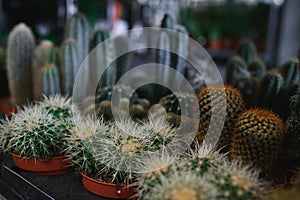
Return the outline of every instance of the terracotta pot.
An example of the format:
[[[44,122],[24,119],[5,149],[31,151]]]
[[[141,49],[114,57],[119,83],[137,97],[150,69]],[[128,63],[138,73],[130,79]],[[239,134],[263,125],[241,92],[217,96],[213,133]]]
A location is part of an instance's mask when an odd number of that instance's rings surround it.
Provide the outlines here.
[[[8,115],[6,116],[10,119],[12,115],[12,113],[17,113],[17,107],[13,106],[10,102],[10,99],[8,98],[2,98],[4,99],[0,99],[0,109],[3,114]]]
[[[209,42],[209,46],[211,49],[215,49],[216,50],[221,49],[222,45],[221,41],[217,40],[214,40]]]
[[[135,186],[128,186],[123,184],[118,186],[115,184],[111,184],[99,181],[91,178],[82,173],[81,172],[82,178],[82,182],[84,187],[89,191],[94,194],[104,197],[108,198],[121,199],[127,199],[137,194]]]
[[[12,155],[14,162],[17,167],[21,169],[21,173],[34,173],[40,175],[57,175],[64,174],[69,172],[70,164],[66,159],[68,159],[64,156],[54,157],[50,160],[49,161],[45,161],[42,159],[32,159],[34,158],[28,159],[12,153]]]

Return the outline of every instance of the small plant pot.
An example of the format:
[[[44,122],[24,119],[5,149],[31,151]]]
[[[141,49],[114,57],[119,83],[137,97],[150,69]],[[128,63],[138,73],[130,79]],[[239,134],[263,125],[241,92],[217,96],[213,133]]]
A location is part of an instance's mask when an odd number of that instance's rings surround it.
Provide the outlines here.
[[[81,172],[82,178],[82,182],[84,187],[90,192],[97,195],[108,198],[119,199],[127,199],[132,197],[137,194],[136,190],[136,187],[134,186],[128,186],[123,184],[121,185],[111,184],[99,181],[91,178],[82,173]]]
[[[10,102],[10,99],[8,98],[4,98],[0,99],[0,109],[3,114],[4,114],[10,119],[12,115],[12,113],[17,113],[17,107],[13,106]]]
[[[48,161],[44,161],[43,159],[34,159],[32,158],[28,159],[18,155],[12,153],[12,158],[13,156],[14,163],[17,167],[21,169],[21,173],[25,174],[28,173],[32,173],[40,175],[56,175],[65,174],[69,172],[70,164],[65,156],[54,157]]]
[[[212,49],[218,50],[222,48],[222,44],[220,40],[213,40],[209,41],[209,47]]]

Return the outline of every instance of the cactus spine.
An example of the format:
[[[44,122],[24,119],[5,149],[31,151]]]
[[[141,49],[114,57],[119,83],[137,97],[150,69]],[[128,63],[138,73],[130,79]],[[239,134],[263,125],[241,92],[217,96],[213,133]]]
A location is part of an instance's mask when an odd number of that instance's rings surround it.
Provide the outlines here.
[[[32,98],[32,84],[31,63],[31,59],[32,53],[35,43],[35,39],[29,27],[22,23],[21,23],[14,27],[12,31],[9,35],[7,49],[7,70],[9,81],[9,88],[11,96],[12,103],[19,104],[24,103]]]
[[[79,62],[83,61],[87,55],[89,51],[89,41],[90,27],[89,23],[87,19],[84,14],[79,13],[75,13],[68,21],[65,30],[65,37],[64,35],[65,40],[69,38],[70,38],[74,39],[77,43],[79,52]]]
[[[222,151],[229,151],[231,144],[231,140],[234,122],[240,112],[242,112],[245,108],[244,101],[239,91],[231,86],[227,85],[224,86],[220,85],[213,85],[202,88],[199,92],[198,95],[198,100],[200,115],[197,137],[200,144],[203,140],[207,132],[210,125],[211,117],[211,112],[219,109],[219,107],[226,107],[226,115],[223,129],[219,140],[216,148],[223,148]],[[221,98],[226,98],[226,105],[223,105],[220,101]],[[212,128],[218,130],[218,124],[211,124]],[[223,96],[224,92],[225,88],[226,97]]]
[[[76,74],[79,69],[80,65],[79,54],[77,46],[74,40],[70,39],[68,39],[68,40],[64,42],[61,48],[60,54],[61,66],[61,74],[62,78],[61,83],[62,92],[67,95],[72,95],[74,81],[75,81]]]
[[[234,126],[234,130],[232,142],[232,149],[231,154],[232,158],[239,158],[245,164],[253,164],[257,167],[264,170],[274,166],[275,161],[277,161],[283,140],[284,136],[284,125],[281,119],[277,115],[270,111],[262,109],[251,109],[245,111],[239,115]]]
[[[42,41],[40,43],[35,49],[33,53],[32,60],[32,65],[33,83],[33,96],[35,100],[39,100],[41,97],[42,92],[41,89],[42,89],[41,82],[41,70],[44,65],[47,64],[47,58],[48,52],[51,48],[53,45],[54,44],[50,41],[46,40]]]
[[[94,67],[95,65],[100,73],[101,74],[103,74],[100,81],[99,87],[102,87],[111,85],[111,86],[115,84],[116,80],[117,73],[116,64],[112,63],[115,56],[115,49],[114,44],[110,43],[105,43],[100,46],[96,46],[98,45],[105,40],[109,38],[109,34],[107,31],[101,30],[97,30],[94,34],[90,42],[90,50],[92,50],[96,51],[94,55],[95,55],[95,58],[91,58],[96,63],[92,63]]]
[[[60,93],[59,74],[57,67],[53,64],[49,63],[44,66],[41,71],[41,84],[38,84],[42,86],[41,90],[44,95],[48,96]]]

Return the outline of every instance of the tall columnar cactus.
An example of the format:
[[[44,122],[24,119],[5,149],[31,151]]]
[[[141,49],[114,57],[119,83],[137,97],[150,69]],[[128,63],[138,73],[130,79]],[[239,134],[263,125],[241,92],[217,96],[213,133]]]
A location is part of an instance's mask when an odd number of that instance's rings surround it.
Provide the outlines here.
[[[60,48],[55,46],[52,46],[47,53],[47,63],[51,63],[55,64],[59,69],[60,63]]]
[[[277,71],[270,71],[261,79],[257,93],[257,100],[256,98],[257,103],[256,103],[258,106],[272,109],[276,110],[276,104],[278,103],[279,95],[284,85],[284,81],[282,75]]]
[[[77,13],[68,19],[65,29],[64,37],[66,41],[66,39],[70,38],[74,39],[77,43],[79,52],[79,62],[83,61],[87,55],[89,51],[90,26],[86,16],[81,13]]]
[[[241,42],[241,43],[238,48],[238,53],[248,64],[252,62],[257,56],[257,51],[255,46],[253,42],[249,41],[245,41]]]
[[[237,119],[234,126],[234,130],[232,140],[232,149],[231,154],[232,158],[236,158],[240,159],[245,164],[252,164],[259,168],[263,170],[267,170],[268,168],[273,167],[278,158],[282,145],[285,133],[284,132],[284,125],[281,119],[277,115],[270,111],[262,109],[255,108],[242,112]]]
[[[47,59],[49,50],[52,48],[53,44],[52,42],[47,40],[44,40],[40,42],[40,43],[34,50],[32,58],[32,68],[31,68],[33,76],[33,96],[35,100],[39,100],[41,97],[41,92],[42,94],[41,88],[42,90],[41,83],[41,70],[44,65],[48,63]]]
[[[247,65],[243,58],[240,57],[240,56],[236,56],[232,58],[231,59],[227,64],[226,77],[226,83],[231,84],[233,84],[235,81],[236,80],[242,77],[249,77],[250,75],[248,71],[247,70]]]
[[[57,68],[54,64],[50,63],[48,64],[46,64],[41,70],[41,78],[40,82],[42,82],[38,85],[40,85],[42,94],[41,95],[43,94],[47,96],[48,96],[60,93],[60,88],[59,73]]]
[[[265,75],[267,69],[266,68],[265,64],[261,59],[257,58],[253,60],[248,66],[248,70],[251,74],[252,77],[257,80],[261,78]]]
[[[114,85],[116,81],[117,71],[116,65],[113,61],[113,60],[115,56],[115,48],[113,43],[108,43],[100,45],[99,44],[105,40],[109,38],[109,34],[107,31],[103,30],[97,30],[91,39],[90,44],[90,50],[93,50],[95,56],[90,58],[91,64],[96,67],[97,67],[97,71],[103,74],[100,81],[99,86],[102,87],[112,85]]]
[[[295,83],[299,82],[300,78],[300,73],[299,62],[298,58],[293,59],[289,60],[282,64],[280,71],[284,80],[284,88],[286,89],[292,85],[294,83]]]
[[[61,83],[61,89],[64,94],[68,95],[72,95],[74,80],[75,82],[75,78],[80,66],[79,54],[77,45],[75,41],[71,39],[67,39],[63,44],[60,51],[61,71],[61,78],[62,76]]]
[[[224,126],[219,140],[216,148],[223,148],[222,151],[227,152],[230,148],[234,122],[240,112],[242,112],[245,108],[244,101],[239,91],[231,86],[227,85],[223,86],[224,85],[212,85],[203,88],[199,91],[198,96],[198,100],[200,115],[197,137],[200,144],[202,142],[208,130],[209,126],[214,130],[219,130],[219,123],[212,123],[210,126],[211,120],[221,120],[224,113],[220,109],[226,107],[226,112]],[[211,119],[212,111],[219,114],[221,116],[217,116],[217,119]],[[220,100],[226,98],[226,104],[223,104]],[[226,96],[223,95],[226,94]]]
[[[9,35],[7,47],[7,70],[9,82],[9,88],[11,96],[12,103],[19,104],[24,103],[32,98],[32,82],[31,63],[31,59],[32,53],[35,43],[35,39],[29,27],[24,24],[25,23],[21,23],[15,26]]]

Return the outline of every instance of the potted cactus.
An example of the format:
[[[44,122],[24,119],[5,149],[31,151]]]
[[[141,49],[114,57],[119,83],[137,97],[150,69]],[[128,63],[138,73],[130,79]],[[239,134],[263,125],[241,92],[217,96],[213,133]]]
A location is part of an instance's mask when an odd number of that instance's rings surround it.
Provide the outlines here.
[[[102,197],[122,199],[129,198],[136,194],[136,186],[133,184],[136,182],[139,170],[142,164],[141,160],[145,157],[160,150],[163,147],[167,146],[172,140],[177,130],[170,127],[163,118],[155,119],[150,117],[149,122],[145,122],[140,124],[121,118],[114,121],[114,123],[106,122],[101,118],[96,120],[89,117],[88,118],[76,120],[77,122],[72,135],[68,140],[69,145],[66,151],[70,159],[75,167],[79,168],[82,175],[82,182],[84,187],[91,192]]]
[[[30,172],[42,175],[53,175],[67,173],[70,165],[67,161],[62,151],[65,149],[65,140],[70,133],[72,126],[71,119],[59,113],[65,113],[63,112],[53,106],[58,99],[58,97],[54,98],[51,97],[39,105],[25,106],[21,109],[19,109],[19,113],[13,115],[11,120],[4,121],[0,128],[2,133],[1,140],[1,145],[4,150],[11,153],[15,164],[24,173]],[[66,107],[69,101],[63,98],[66,104],[59,107]]]

